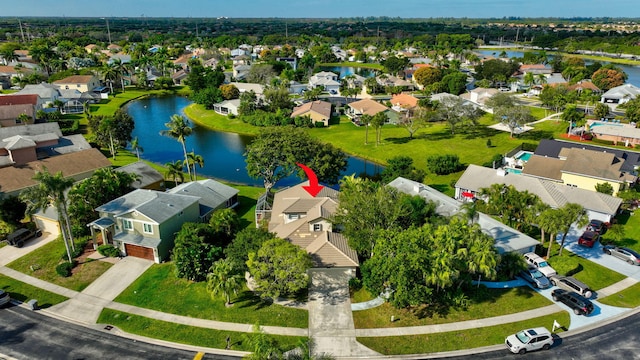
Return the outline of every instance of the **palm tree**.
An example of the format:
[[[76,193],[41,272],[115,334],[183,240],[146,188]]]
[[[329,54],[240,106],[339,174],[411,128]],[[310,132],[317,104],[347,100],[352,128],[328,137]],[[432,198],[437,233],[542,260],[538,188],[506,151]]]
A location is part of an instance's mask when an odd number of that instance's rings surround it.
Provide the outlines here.
[[[130,146],[131,144],[131,149],[135,151],[137,156],[137,159],[140,160],[140,153],[145,151],[144,150],[140,145],[139,142],[138,137],[136,137],[131,141]]]
[[[538,84],[542,85],[547,83],[547,77],[543,74],[538,74],[537,79],[536,79]]]
[[[113,92],[113,83],[119,77],[120,73],[119,74],[119,69],[111,64],[105,64],[102,68],[102,73],[103,79],[104,81],[109,83],[110,91],[112,94]]]
[[[461,207],[463,211],[463,218],[466,219],[467,223],[471,225],[475,224],[478,221],[480,213],[479,213],[476,202],[475,201],[471,201],[469,202],[465,202]]]
[[[524,79],[524,84],[530,87],[531,86],[535,84],[535,75],[531,72],[527,72],[524,76],[523,81]]]
[[[238,291],[242,288],[242,276],[233,266],[231,259],[222,259],[213,263],[210,272],[207,276],[207,290],[214,298],[218,295],[222,294],[225,298],[225,306],[232,306],[231,298],[231,294],[236,295]]]
[[[184,176],[183,172],[184,162],[180,160],[176,160],[175,162],[169,162],[165,164],[166,169],[165,172],[165,178],[173,180],[176,185],[178,178],[182,183],[184,180]]]
[[[565,243],[566,237],[570,229],[572,224],[575,223],[580,227],[584,226],[588,223],[589,219],[584,208],[581,205],[573,203],[569,203],[560,208],[562,214],[561,219],[563,234],[559,251],[559,255],[561,255]]]
[[[365,127],[365,145],[369,144],[368,143],[368,131],[369,125],[372,119],[371,115],[366,114],[362,114],[360,117],[360,121]]]
[[[50,174],[45,166],[42,171],[36,171],[33,180],[38,181],[36,185],[27,189],[20,194],[20,199],[27,204],[27,212],[31,214],[40,209],[44,210],[49,206],[55,207],[59,217],[59,222],[69,262],[73,261],[72,253],[75,249],[70,225],[70,221],[67,209],[67,203],[65,193],[74,183],[73,178],[65,178],[61,171],[54,175]]]
[[[193,151],[187,154],[188,160],[187,167],[192,167],[193,171],[191,175],[192,176],[191,181],[197,180],[196,173],[196,165],[197,165],[201,168],[205,167],[204,166],[204,160],[202,156],[197,154],[196,155]]]
[[[187,137],[191,135],[193,130],[186,119],[182,116],[175,114],[171,116],[171,121],[164,124],[168,129],[160,132],[161,135],[171,137],[175,139],[182,144],[183,151],[185,164],[188,164],[189,162],[186,150],[185,142]],[[191,178],[190,168],[187,167],[189,178]]]

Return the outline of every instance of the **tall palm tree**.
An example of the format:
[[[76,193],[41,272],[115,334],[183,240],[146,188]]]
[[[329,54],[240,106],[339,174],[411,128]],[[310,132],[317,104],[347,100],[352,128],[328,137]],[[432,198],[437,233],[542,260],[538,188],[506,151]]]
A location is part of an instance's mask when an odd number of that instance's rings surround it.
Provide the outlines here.
[[[117,80],[120,75],[119,70],[117,67],[112,64],[105,64],[102,68],[102,73],[103,79],[104,81],[109,83],[110,91],[112,94],[113,92],[113,83]]]
[[[242,275],[233,266],[231,259],[222,259],[217,261],[213,264],[207,277],[207,291],[214,297],[221,294],[225,297],[225,306],[232,306],[231,298],[231,294],[236,295],[238,291],[242,288]]]
[[[360,118],[360,122],[365,126],[365,145],[369,144],[368,143],[368,129],[372,119],[371,115],[366,114],[362,114]]]
[[[205,167],[204,166],[204,158],[200,155],[196,154],[193,151],[187,154],[188,160],[187,166],[192,168],[191,179],[192,181],[197,180],[196,173],[196,165],[197,165],[201,168]]]
[[[524,79],[524,84],[530,87],[531,86],[535,84],[535,75],[531,72],[527,72],[524,76],[523,81]]]
[[[172,179],[175,184],[177,184],[177,178],[182,182],[184,181],[184,176],[183,172],[184,162],[180,160],[176,160],[175,162],[169,162],[165,164],[166,169],[165,172],[165,179]]]
[[[130,145],[132,150],[136,152],[137,158],[139,161],[140,159],[140,153],[145,151],[144,150],[140,145],[139,142],[138,137],[136,137],[131,141]]]
[[[68,212],[65,191],[71,187],[74,182],[72,178],[65,178],[61,171],[53,175],[44,167],[42,171],[36,171],[33,180],[38,181],[36,185],[27,189],[20,194],[20,199],[27,204],[27,212],[31,214],[40,209],[45,209],[49,206],[54,206],[58,214],[59,222],[69,262],[74,261],[71,252],[75,250]]]
[[[170,122],[164,124],[168,129],[160,132],[161,135],[171,137],[175,139],[181,143],[183,149],[184,159],[185,164],[189,163],[188,157],[187,155],[185,142],[187,137],[191,135],[193,130],[186,119],[182,115],[173,114],[171,118]],[[187,167],[189,178],[191,178],[191,173],[189,167]]]

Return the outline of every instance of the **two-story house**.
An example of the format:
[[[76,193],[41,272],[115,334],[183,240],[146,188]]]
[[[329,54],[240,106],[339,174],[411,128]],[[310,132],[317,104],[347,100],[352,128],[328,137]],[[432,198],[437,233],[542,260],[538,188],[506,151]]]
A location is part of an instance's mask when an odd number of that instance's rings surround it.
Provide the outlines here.
[[[174,246],[175,233],[179,231],[185,222],[207,222],[214,211],[218,209],[237,206],[238,201],[237,190],[213,180],[207,179],[182,184],[166,192],[138,189],[109,202],[97,208],[100,218],[87,225],[91,231],[94,247],[100,242],[112,245],[119,249],[122,254],[152,260],[157,263],[168,260],[171,250]]]
[[[340,233],[334,231],[330,218],[335,212],[338,206],[338,192],[325,186],[316,197],[312,197],[303,187],[309,183],[305,182],[280,191],[275,194],[268,229],[279,237],[289,241],[305,250],[310,254],[315,268],[337,267],[351,269],[353,277],[359,264],[357,254],[348,244],[347,239]]]
[[[92,92],[93,90],[101,87],[101,84],[98,78],[92,75],[73,75],[63,79],[55,81],[53,84],[57,85],[60,89],[67,90],[77,90],[81,93],[88,92]]]
[[[338,77],[335,73],[322,71],[313,75],[309,79],[309,88],[313,89],[319,87],[329,92],[333,91],[337,93],[340,88],[340,82],[338,81]]]

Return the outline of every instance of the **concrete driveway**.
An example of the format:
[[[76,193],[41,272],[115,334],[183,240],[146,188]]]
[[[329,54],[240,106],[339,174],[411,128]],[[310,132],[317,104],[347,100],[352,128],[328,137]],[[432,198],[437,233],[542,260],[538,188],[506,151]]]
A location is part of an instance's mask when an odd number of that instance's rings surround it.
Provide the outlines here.
[[[326,353],[338,357],[364,357],[381,355],[357,342],[354,327],[349,294],[349,270],[336,269],[315,269],[310,271],[311,279],[308,308],[309,312],[309,335],[314,341],[316,354]]]
[[[80,323],[89,324],[95,324],[102,310],[149,268],[154,262],[144,259],[128,256],[119,261],[80,293],[74,297],[62,303],[55,305],[47,310],[59,316],[67,318]]]
[[[1,248],[0,249],[0,266],[4,266],[17,259],[23,256],[56,239],[57,235],[45,232],[41,237],[29,240],[25,244],[22,248],[18,248],[13,246],[7,245]]]

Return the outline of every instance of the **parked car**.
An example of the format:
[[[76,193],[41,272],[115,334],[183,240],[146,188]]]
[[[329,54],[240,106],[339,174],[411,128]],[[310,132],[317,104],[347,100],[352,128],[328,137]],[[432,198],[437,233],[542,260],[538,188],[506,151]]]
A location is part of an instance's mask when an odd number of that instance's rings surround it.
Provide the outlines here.
[[[506,345],[512,353],[524,354],[528,351],[538,350],[542,349],[546,350],[550,349],[554,342],[554,340],[549,330],[543,327],[535,328],[524,330],[509,336],[505,340]]]
[[[593,294],[592,290],[587,285],[576,279],[572,277],[568,276],[555,275],[550,278],[550,281],[553,286],[557,286],[562,289],[575,292],[587,298],[591,298]]]
[[[635,251],[625,247],[620,247],[612,245],[605,245],[603,248],[603,252],[609,255],[612,255],[618,258],[623,260],[632,265],[640,265],[640,255]]]
[[[6,292],[0,289],[0,306],[4,306],[9,303],[11,299],[9,293]]]
[[[604,222],[600,220],[594,219],[592,219],[587,226],[587,230],[593,231],[598,233],[599,234],[603,234],[604,232],[607,228],[607,224]]]
[[[557,273],[548,263],[548,262],[541,257],[531,251],[530,253],[523,254],[526,261],[529,265],[537,268],[541,273],[547,277],[553,276]]]
[[[23,247],[25,242],[30,239],[42,236],[41,230],[32,230],[25,228],[21,228],[8,235],[7,240],[8,244],[19,248]]]
[[[594,307],[591,301],[578,294],[574,292],[567,291],[562,289],[555,289],[552,293],[552,297],[554,301],[559,301],[570,307],[576,315],[587,315],[594,311]]]
[[[580,237],[578,241],[578,244],[592,248],[597,241],[598,241],[600,236],[599,232],[587,230]]]
[[[329,90],[329,93],[332,95],[337,95],[337,91],[335,90]]]
[[[544,289],[550,287],[551,283],[549,281],[536,267],[531,267],[526,270],[521,271],[519,275],[525,280],[532,284],[535,288]]]

